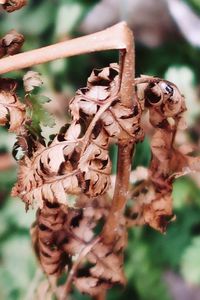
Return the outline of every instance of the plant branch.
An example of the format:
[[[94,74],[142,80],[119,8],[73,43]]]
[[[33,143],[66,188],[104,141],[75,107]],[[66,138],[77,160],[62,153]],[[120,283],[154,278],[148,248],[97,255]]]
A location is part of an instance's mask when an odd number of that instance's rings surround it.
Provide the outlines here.
[[[63,58],[89,53],[100,51],[119,49],[129,49],[129,39],[127,39],[127,33],[129,30],[125,22],[121,22],[105,30],[89,35],[66,41],[38,49],[22,53],[12,56],[7,57],[0,60],[0,75],[8,72],[30,67]],[[125,62],[128,63],[128,61]]]

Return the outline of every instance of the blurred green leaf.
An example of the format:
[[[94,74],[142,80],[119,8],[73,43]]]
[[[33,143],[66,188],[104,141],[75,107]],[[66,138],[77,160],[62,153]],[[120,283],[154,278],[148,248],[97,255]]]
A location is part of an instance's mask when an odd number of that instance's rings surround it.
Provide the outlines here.
[[[182,257],[181,264],[181,273],[184,278],[188,283],[198,285],[200,284],[200,254],[199,256],[200,250],[200,237],[194,237],[196,238],[192,239],[191,243],[185,250]]]
[[[129,245],[127,251],[127,256],[126,258],[128,262],[125,267],[126,273],[128,280],[129,284],[133,284],[136,288],[140,297],[139,299],[144,300],[157,300],[161,299],[165,300],[169,300],[170,298],[167,292],[167,289],[162,280],[162,271],[154,265],[150,258],[150,246],[142,241],[140,234],[139,236],[129,241]]]
[[[0,298],[3,300],[7,300],[7,299],[11,300],[22,299],[22,298],[32,279],[35,271],[35,261],[33,253],[30,245],[30,241],[27,237],[21,236],[19,241],[19,236],[15,235],[9,239],[1,245],[1,249],[0,253],[1,255],[0,270],[0,290],[3,290],[4,298]]]
[[[196,204],[200,206],[200,190],[192,179],[188,177],[183,177],[176,180],[173,185],[173,205],[175,209],[179,209],[184,207],[187,203],[195,202]]]

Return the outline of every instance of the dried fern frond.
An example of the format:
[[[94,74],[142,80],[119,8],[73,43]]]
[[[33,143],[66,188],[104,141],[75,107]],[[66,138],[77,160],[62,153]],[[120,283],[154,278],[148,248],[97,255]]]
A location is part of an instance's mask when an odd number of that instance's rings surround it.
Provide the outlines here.
[[[151,163],[148,171],[149,177],[140,184],[141,188],[136,188],[137,194],[134,193],[134,187],[132,196],[136,203],[133,207],[131,213],[134,217],[132,224],[139,224],[137,225],[147,224],[161,232],[165,232],[168,222],[174,219],[172,208],[172,185],[175,178],[191,172],[200,170],[200,159],[197,157],[190,157],[175,146],[175,139],[177,131],[181,129],[181,124],[184,111],[186,110],[184,98],[176,86],[170,82],[155,78],[147,77],[147,81],[153,82],[138,84],[138,98],[145,103],[141,106],[148,108],[149,112],[149,120],[155,131],[151,139],[151,150],[152,154]],[[145,81],[145,77],[141,78]]]
[[[38,210],[37,215],[36,221],[32,227],[31,232],[33,246],[38,257],[42,267],[45,273],[49,275],[60,275],[68,261],[67,254],[63,251],[61,247],[62,241],[65,237],[64,226],[67,214],[62,210],[60,206],[56,204],[52,205],[50,202],[46,202],[42,210]]]
[[[73,274],[72,281],[81,292],[86,292],[92,295],[96,295],[100,288],[109,288],[115,283],[125,284],[125,280],[122,265],[121,256],[119,255],[124,247],[126,240],[126,237],[124,241],[124,229],[123,232],[123,239],[120,234],[115,247],[106,245],[99,239],[95,237],[95,229],[101,219],[105,221],[106,216],[106,212],[109,207],[106,200],[102,197],[88,200],[86,196],[82,195],[78,201],[80,206],[84,205],[85,200],[87,205],[83,208],[69,209],[65,209],[62,205],[46,202],[43,208],[38,210],[36,221],[31,231],[33,244],[41,265],[45,273],[49,276],[57,278],[64,272],[69,274]],[[78,261],[77,270],[73,269]],[[88,262],[91,265],[88,267]]]
[[[118,92],[119,84],[118,66],[115,64],[107,68],[100,70],[94,70],[88,81],[88,86],[84,91],[78,92],[71,102],[70,107],[73,120],[71,124],[67,129],[65,133],[58,134],[48,146],[44,146],[38,143],[36,152],[30,157],[25,156],[20,163],[18,182],[13,190],[13,195],[21,197],[24,202],[28,205],[35,205],[41,208],[47,199],[51,203],[55,202],[64,204],[68,206],[70,205],[67,199],[67,194],[78,194],[82,192],[90,196],[97,196],[106,192],[110,184],[111,164],[108,152],[108,149],[111,142],[110,137],[121,142],[129,137],[133,141],[140,141],[143,137],[142,131],[138,122],[140,117],[140,113],[136,106],[133,110],[127,108],[121,104]]]

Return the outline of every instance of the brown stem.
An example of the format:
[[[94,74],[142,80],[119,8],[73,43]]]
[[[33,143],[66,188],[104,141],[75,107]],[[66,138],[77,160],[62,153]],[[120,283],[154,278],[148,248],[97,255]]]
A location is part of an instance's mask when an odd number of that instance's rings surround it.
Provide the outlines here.
[[[131,168],[132,152],[133,146],[134,145],[130,144],[126,146],[123,145],[119,145],[118,152],[118,158],[117,175],[113,200],[111,209],[106,223],[103,229],[102,235],[105,243],[111,244],[114,239],[115,239],[116,233],[120,218],[123,213],[126,202],[128,197],[129,179]]]
[[[132,31],[128,28],[127,28],[125,37],[126,45],[126,49],[121,51],[120,52],[120,65],[121,71],[121,88],[120,90],[121,100],[124,105],[128,107],[132,107],[133,105],[134,89],[133,83],[134,85],[135,69],[135,60],[134,47],[134,43]]]
[[[118,149],[118,158],[117,175],[113,200],[111,209],[106,223],[103,229],[102,234],[105,243],[111,243],[115,238],[118,225],[120,217],[123,213],[124,209],[128,196],[129,179],[130,175],[132,157],[133,145],[131,141],[127,141],[127,144],[119,144]],[[134,73],[135,69],[134,60],[134,48],[132,32],[129,30],[127,30],[126,35],[126,42],[127,46],[126,51],[121,51],[120,63],[121,75],[121,85],[120,90],[121,102],[128,107],[132,107],[134,99]]]
[[[52,45],[12,56],[7,57],[0,60],[0,75],[8,72],[25,68],[44,63],[58,59],[82,54],[115,49],[126,49],[130,48],[129,41],[127,37],[129,30],[125,22],[121,22],[107,29],[93,34],[62,42]],[[128,62],[126,60],[126,65]]]

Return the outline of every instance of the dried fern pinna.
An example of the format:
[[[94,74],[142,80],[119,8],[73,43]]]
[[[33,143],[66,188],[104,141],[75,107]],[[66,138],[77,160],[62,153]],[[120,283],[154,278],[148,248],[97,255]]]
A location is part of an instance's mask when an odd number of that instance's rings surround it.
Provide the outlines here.
[[[69,105],[71,116],[71,122],[63,127],[49,142],[44,139],[39,128],[35,126],[33,97],[34,87],[42,83],[37,73],[31,71],[24,76],[25,98],[23,104],[16,94],[17,84],[13,79],[0,79],[0,124],[17,134],[17,141],[14,148],[15,153],[20,147],[24,153],[18,162],[19,166],[17,182],[11,195],[20,197],[28,210],[30,206],[37,208],[36,220],[31,229],[32,242],[39,262],[49,281],[52,291],[58,299],[66,299],[74,288],[93,297],[100,296],[105,297],[105,291],[115,284],[125,285],[126,281],[123,269],[123,253],[127,243],[127,227],[146,224],[161,232],[165,232],[168,223],[174,219],[172,208],[172,185],[175,178],[191,172],[200,170],[200,159],[189,155],[181,145],[177,146],[175,138],[178,131],[184,129],[183,115],[186,109],[184,98],[177,87],[172,83],[156,77],[144,76],[133,79],[133,62],[132,35],[124,22],[96,35],[99,39],[98,45],[93,44],[93,36],[84,38],[94,47],[89,50],[88,45],[80,44],[82,49],[79,53],[118,48],[122,49],[120,64],[114,63],[102,69],[94,69],[88,79],[85,87],[78,90]],[[141,142],[147,133],[141,117],[148,112],[148,121],[150,127],[151,153],[151,162],[148,169],[143,170],[143,174],[133,186],[129,181],[132,157],[136,143]],[[51,60],[47,49],[47,56],[40,56],[40,49],[34,52],[35,61],[31,52],[26,53],[26,65],[22,64],[21,68]],[[20,54],[11,61],[9,57],[1,60],[2,72],[20,68],[19,60],[24,54]],[[110,144],[118,145],[118,169],[116,175],[111,175],[112,165],[109,153]],[[77,54],[76,49],[72,55],[73,45],[77,47],[77,41],[66,41],[65,57]],[[57,51],[54,58],[60,57],[60,48],[63,44],[52,45]],[[65,283],[59,286],[58,279],[66,275]],[[120,27],[121,36],[116,35]],[[115,187],[112,185],[115,178]],[[126,209],[127,200],[129,204]]]

